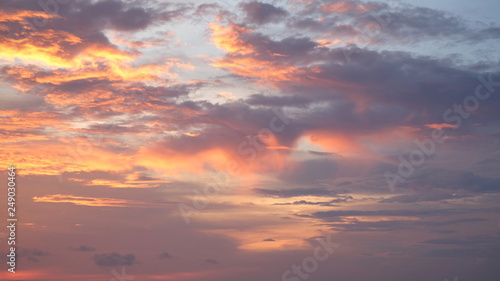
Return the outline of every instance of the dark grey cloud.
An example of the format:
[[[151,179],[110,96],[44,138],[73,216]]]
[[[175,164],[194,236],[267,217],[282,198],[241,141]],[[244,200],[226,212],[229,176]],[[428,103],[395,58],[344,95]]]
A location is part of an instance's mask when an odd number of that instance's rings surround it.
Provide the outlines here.
[[[461,18],[450,13],[429,8],[421,7],[407,6],[391,10],[390,15],[391,22],[386,26],[382,32],[382,36],[387,36],[386,32],[399,39],[411,41],[408,43],[415,43],[415,38],[424,38],[428,37],[437,38],[453,37],[458,35],[462,35],[467,29],[465,21]]]
[[[161,259],[170,259],[174,257],[170,254],[171,253],[166,252],[164,252],[160,254],[159,257]]]
[[[147,10],[141,7],[127,7],[126,2],[111,0],[92,2],[84,1],[76,1],[66,15],[84,27],[94,25],[98,25],[124,31],[138,30],[143,29],[153,22],[154,10]]]
[[[219,264],[219,262],[217,260],[213,259],[212,259],[208,258],[210,259],[205,259],[206,264],[207,263],[214,264]]]
[[[437,257],[460,258],[475,258],[500,259],[500,246],[493,247],[481,248],[480,249],[474,248],[442,249],[436,249],[430,250],[426,253],[424,255],[428,257]]]
[[[38,256],[46,256],[50,255],[50,253],[46,251],[40,250],[36,248],[32,249],[22,249],[22,251],[24,254]]]
[[[271,4],[260,2],[255,1],[253,2],[241,3],[240,5],[246,14],[245,22],[262,25],[273,22],[278,22],[284,19],[288,14],[286,10],[282,8],[274,6]]]
[[[440,232],[440,227],[462,224],[473,225],[474,223],[478,223],[488,221],[487,219],[479,218],[471,218],[448,220],[418,220],[420,221],[398,220],[368,221],[360,221],[338,217],[340,218],[328,219],[330,221],[337,221],[340,223],[328,223],[327,225],[336,231],[355,232],[398,232],[406,230],[413,230],[432,229],[436,232]],[[454,231],[447,230],[445,233],[453,233]]]
[[[70,248],[70,250],[74,251],[87,252],[91,252],[96,250],[97,249],[88,246],[82,245],[81,246],[74,248]]]
[[[93,259],[95,264],[99,266],[129,266],[135,264],[136,262],[137,264],[135,255],[131,254],[127,254],[123,255],[118,253],[105,253],[101,254],[95,254],[92,259]]]
[[[418,217],[422,218],[439,216],[448,215],[456,215],[478,213],[483,213],[500,212],[500,208],[484,208],[462,209],[449,208],[445,209],[423,209],[413,210],[409,209],[389,210],[339,210],[316,212],[311,215],[314,217],[326,219],[335,219],[337,220],[342,217],[350,216],[373,216],[392,217],[396,216],[407,217]]]
[[[500,27],[499,27],[493,26],[495,27],[488,27],[475,32],[470,34],[466,40],[473,42],[482,41],[489,39],[496,39],[500,38]]]
[[[448,245],[470,245],[493,244],[500,244],[500,236],[496,235],[497,236],[491,235],[482,235],[478,236],[459,237],[451,238],[446,238],[432,239],[421,242],[424,244],[443,245],[443,246]]]
[[[314,151],[309,150],[308,153],[313,154],[311,155],[326,156],[331,156],[336,155],[336,154],[332,152],[328,152]]]
[[[407,203],[426,202],[439,201],[451,199],[457,199],[467,197],[467,195],[463,194],[457,194],[439,193],[435,193],[429,192],[431,193],[410,194],[400,195],[384,199],[379,201],[379,203]]]
[[[433,239],[422,242],[422,243],[427,250],[424,255],[432,257],[475,258],[479,258],[500,259],[500,236],[496,235],[478,235],[476,236],[450,238],[445,238]]]
[[[475,94],[476,87],[481,84],[478,76],[485,74],[473,70],[471,66],[458,65],[451,60],[416,55],[404,52],[388,51],[375,51],[353,47],[342,47],[330,49],[320,47],[309,37],[293,37],[277,40],[256,32],[239,36],[248,45],[253,47],[254,53],[244,55],[236,53],[227,54],[221,61],[228,63],[236,63],[238,58],[251,58],[257,64],[273,65],[277,67],[294,65],[298,70],[297,75],[290,79],[278,81],[274,84],[282,91],[282,96],[274,97],[267,97],[261,94],[251,96],[247,101],[253,105],[305,107],[309,109],[296,124],[297,129],[303,132],[316,129],[351,135],[355,138],[382,130],[404,126],[422,126],[432,123],[453,123],[443,116],[447,110],[463,102],[465,98]],[[500,95],[491,95],[486,102],[480,102],[480,110],[474,111],[474,122],[486,124],[498,119],[500,115],[494,108],[500,106]],[[472,125],[462,120],[463,126],[456,130],[449,130],[450,135],[464,134]],[[360,103],[371,103],[362,112],[358,111]],[[500,73],[494,73],[492,81],[498,80]],[[308,100],[314,100],[319,106],[315,107]],[[276,53],[284,55],[276,57]]]
[[[96,29],[108,28],[123,31],[132,31],[141,30],[159,21],[170,21],[180,17],[186,13],[189,9],[189,5],[167,3],[163,4],[144,5],[144,3],[127,2],[118,0],[103,0],[94,2],[84,1],[74,1],[67,5],[62,5],[60,14],[68,19],[70,23],[83,28]]]
[[[215,3],[204,3],[197,6],[195,11],[194,14],[196,16],[202,18],[203,16],[216,14],[221,11],[221,7],[219,4]]]
[[[303,184],[313,184],[323,180],[329,180],[334,178],[335,174],[338,169],[338,165],[336,161],[331,159],[326,158],[324,159],[318,159],[308,160],[296,163],[290,166],[294,166],[284,171],[280,176],[283,180],[296,183]]]
[[[31,262],[39,262],[39,258],[44,257],[50,256],[51,254],[47,251],[41,250],[37,248],[27,248],[20,247],[16,248],[16,253],[17,257],[21,258],[25,258]],[[2,253],[2,260],[7,259],[6,255],[9,253]]]
[[[432,188],[439,189],[462,190],[475,193],[498,192],[500,191],[500,179],[481,176],[469,171],[456,171],[439,168],[429,168],[421,168],[411,176],[406,183],[402,184],[402,186],[420,189],[425,189]],[[452,196],[467,196],[464,194],[454,194],[453,192]],[[430,194],[429,198],[433,196]]]
[[[500,39],[499,28],[494,26],[483,28],[481,27],[477,28],[471,25],[466,19],[448,12],[425,7],[407,6],[403,6],[390,10],[391,23],[382,29],[381,36],[391,36],[395,39],[399,39],[411,43],[418,43],[416,37],[418,40],[439,39],[437,40],[467,41],[470,43],[479,43],[491,39]]]
[[[295,17],[288,23],[290,27],[302,29],[321,34],[327,34],[335,38],[355,38],[355,42],[365,45],[398,43],[396,44],[415,44],[432,41],[470,43],[479,43],[487,40],[500,38],[499,28],[495,26],[483,27],[477,27],[473,25],[464,18],[450,12],[424,7],[420,7],[407,4],[391,4],[379,2],[362,3],[358,1],[348,1],[351,6],[363,5],[367,10],[348,9],[342,13],[333,13],[325,12],[318,3],[314,3],[315,7],[309,6],[306,15],[302,14]],[[318,21],[319,16],[322,20]]]

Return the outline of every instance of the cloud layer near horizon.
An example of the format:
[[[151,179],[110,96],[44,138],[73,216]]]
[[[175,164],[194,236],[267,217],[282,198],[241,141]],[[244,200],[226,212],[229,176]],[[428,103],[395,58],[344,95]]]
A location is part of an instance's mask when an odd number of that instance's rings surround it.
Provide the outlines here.
[[[401,2],[323,1],[172,2],[104,1],[2,1],[0,13],[0,161],[17,165],[25,225],[21,224],[27,263],[19,268],[22,280],[80,280],[102,280],[114,277],[106,271],[123,267],[142,280],[260,280],[280,279],[283,272],[312,253],[319,237],[331,233],[342,246],[334,259],[326,261],[314,275],[314,280],[347,280],[435,280],[460,276],[460,280],[496,280],[499,243],[499,197],[500,75],[497,45],[500,38],[499,22],[478,22],[447,10]],[[435,269],[429,258],[436,258],[450,270]],[[368,269],[359,273],[352,264]]]

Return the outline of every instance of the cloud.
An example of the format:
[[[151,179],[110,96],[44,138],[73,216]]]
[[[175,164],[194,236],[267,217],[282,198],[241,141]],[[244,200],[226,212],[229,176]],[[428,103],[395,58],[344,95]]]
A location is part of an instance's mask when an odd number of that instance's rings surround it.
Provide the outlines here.
[[[482,176],[470,171],[454,171],[441,168],[423,168],[413,174],[404,186],[423,188],[427,188],[442,189],[446,188],[452,190],[464,190],[470,192],[476,193],[495,192],[499,191],[500,179]],[[458,197],[463,196],[463,195],[453,193],[450,195]],[[432,195],[428,195],[428,198],[439,195],[436,194]]]
[[[396,138],[403,138],[412,141],[417,137],[428,134],[431,129],[421,130],[429,124],[443,123],[443,115],[446,109],[454,106],[457,97],[466,97],[472,94],[479,83],[477,77],[479,73],[446,60],[423,56],[416,56],[406,52],[392,51],[376,51],[354,47],[323,48],[310,38],[290,37],[283,39],[275,39],[244,26],[240,26],[233,23],[226,26],[215,23],[212,26],[212,38],[216,46],[228,53],[213,65],[242,77],[255,79],[256,83],[275,86],[283,95],[268,97],[259,94],[251,96],[246,100],[253,105],[276,106],[306,108],[301,115],[295,136],[314,134],[322,136],[322,140],[317,143],[326,150],[345,150],[350,154],[368,154],[372,152],[367,146],[371,139],[388,146]],[[481,111],[475,112],[474,119],[480,123],[488,123],[499,115],[493,111],[492,104],[500,104],[499,97],[490,97],[487,103],[481,103]],[[465,125],[458,130],[451,130],[450,134],[463,133],[469,125]],[[352,54],[347,62],[345,54]],[[388,85],[379,81],[391,81]]]
[[[70,250],[74,251],[87,252],[91,252],[96,250],[97,249],[87,246],[81,245],[81,246],[74,248],[70,248]]]
[[[379,201],[381,203],[409,203],[424,202],[439,201],[453,199],[458,199],[463,198],[468,196],[466,195],[457,194],[437,193],[423,193],[421,194],[410,194],[394,196],[389,198],[384,199]]]
[[[213,259],[205,259],[206,264],[207,263],[214,264],[219,264],[219,262],[217,260]]]
[[[337,223],[331,223],[327,224],[335,231],[352,232],[399,232],[408,230],[421,231],[424,229],[438,229],[445,226],[453,226],[459,224],[463,224],[469,226],[475,223],[485,222],[489,220],[481,218],[471,218],[448,220],[431,220],[427,219],[417,220],[401,220],[397,219],[391,220],[385,219],[377,221],[363,221],[355,219],[339,218]],[[438,233],[452,233],[456,231],[446,230],[445,232],[438,230],[434,231]],[[332,218],[327,221],[334,221]]]
[[[26,257],[29,261],[34,262],[38,262],[40,257],[45,257],[50,255],[51,254],[47,251],[42,250],[35,248],[17,248],[17,250],[16,254],[20,257]]]
[[[262,106],[285,107],[294,107],[305,108],[314,101],[310,98],[298,96],[275,96],[259,94],[252,94],[247,100],[246,98],[246,103],[256,106]]]
[[[336,161],[327,158],[325,159],[317,159],[304,161],[290,165],[291,167],[283,172],[280,177],[286,181],[301,184],[313,184],[323,180],[328,180],[333,178],[338,170],[338,165]]]
[[[85,1],[74,1],[66,5],[48,5],[52,8],[57,8],[57,13],[47,13],[41,11],[43,7],[38,2],[26,1],[3,1],[0,5],[10,10],[8,14],[2,14],[3,19],[7,22],[7,31],[0,34],[3,39],[1,45],[0,57],[10,61],[13,57],[53,69],[44,73],[38,73],[38,82],[60,85],[65,82],[76,81],[86,79],[101,79],[105,78],[115,81],[120,81],[124,79],[131,81],[152,81],[157,80],[159,76],[167,73],[169,68],[175,65],[179,66],[183,64],[177,60],[169,60],[164,64],[137,64],[131,67],[130,62],[136,60],[141,53],[136,50],[124,50],[110,42],[105,34],[105,30],[113,30],[117,32],[128,32],[142,30],[155,24],[168,21],[183,15],[187,7],[180,4],[176,6],[163,5],[162,9],[136,5],[130,2],[111,0],[89,2]],[[33,20],[38,27],[32,28],[32,24],[27,23]],[[45,20],[40,22],[40,17]],[[15,26],[25,28],[20,29]]]
[[[426,7],[415,6],[410,4],[401,4],[397,5],[379,2],[364,3],[359,1],[335,1],[321,5],[317,3],[301,10],[307,13],[309,17],[301,16],[293,18],[289,25],[300,29],[306,29],[326,41],[335,42],[331,45],[354,43],[360,45],[375,45],[390,46],[388,44],[407,45],[433,41],[476,44],[490,40],[499,38],[498,26],[488,27],[484,24],[473,25],[464,18],[450,12]]]
[[[256,24],[260,25],[275,22],[279,22],[288,15],[288,12],[282,8],[276,7],[272,5],[267,3],[258,2],[246,2],[240,4],[243,10],[246,14],[245,22]]]
[[[137,262],[135,256],[136,255],[131,254],[121,255],[123,254],[115,253],[104,253],[102,254],[96,254],[91,258],[93,259],[95,264],[99,266],[109,267],[114,266],[128,266],[133,265]]]
[[[321,10],[325,13],[344,13],[354,11],[361,12],[365,12],[369,9],[367,8],[371,5],[363,5],[356,2],[358,1],[348,1],[350,2],[342,1],[338,1],[327,4],[325,4],[321,6]],[[375,4],[371,4],[372,7]]]
[[[165,207],[166,205],[160,203],[146,202],[132,200],[109,198],[102,198],[88,197],[78,196],[59,194],[52,194],[54,195],[38,196],[33,197],[33,202],[40,203],[40,202],[49,203],[71,203],[77,205],[83,206],[104,207],[135,207],[148,208]]]
[[[275,203],[272,205],[311,205],[330,206],[336,206],[335,204],[347,202],[353,199],[353,197],[351,196],[343,196],[345,197],[341,197],[327,201],[323,201],[315,202],[303,200],[297,201],[295,201],[291,203]]]
[[[86,26],[93,24],[100,24],[102,28],[108,27],[112,29],[123,31],[128,31],[144,29],[153,22],[153,18],[155,15],[155,11],[151,9],[145,9],[141,7],[128,7],[123,1],[106,0],[108,1],[99,1],[95,3],[91,3],[83,1],[78,1],[75,10],[79,12],[67,13],[81,25]]]
[[[432,239],[422,242],[423,244],[442,245],[467,245],[490,244],[500,244],[499,236],[491,235],[483,235],[481,236],[471,236],[456,238],[446,238]]]
[[[293,76],[300,74],[300,70],[295,66],[287,62],[291,59],[300,59],[301,54],[313,49],[318,44],[311,41],[307,38],[298,38],[290,37],[279,41],[275,41],[264,35],[244,26],[232,23],[226,26],[216,23],[210,25],[212,32],[212,40],[217,47],[230,53],[211,65],[224,69],[243,77],[263,79],[262,81],[269,80],[273,81],[278,80],[288,80],[293,78]]]
[[[301,188],[283,189],[279,190],[275,189],[255,188],[254,192],[261,195],[277,197],[282,198],[296,197],[305,196],[318,196],[325,197],[334,196],[338,194],[337,192],[333,191],[320,187],[312,187],[310,188]]]
[[[477,72],[452,64],[448,61],[393,51],[382,52],[356,48],[326,48],[317,43],[312,34],[308,37],[286,36],[276,37],[265,34],[260,29],[216,20],[211,25],[213,43],[227,54],[215,60],[214,65],[247,79],[274,87],[281,95],[252,94],[242,101],[229,100],[221,105],[205,100],[191,101],[189,94],[205,86],[205,83],[162,84],[160,77],[168,76],[174,66],[183,64],[172,59],[173,66],[157,64],[137,64],[138,53],[118,47],[102,39],[99,44],[107,51],[96,52],[96,45],[85,40],[92,40],[67,27],[67,37],[53,37],[52,41],[61,41],[60,47],[65,50],[69,34],[82,39],[81,44],[92,46],[86,54],[85,48],[68,49],[72,55],[49,51],[46,63],[51,65],[51,59],[69,64],[62,68],[48,69],[37,66],[10,66],[2,68],[4,77],[24,91],[43,96],[45,104],[53,112],[70,110],[42,122],[27,122],[33,129],[8,136],[15,139],[21,136],[36,138],[46,137],[42,132],[47,125],[69,133],[80,132],[94,134],[96,129],[113,138],[114,145],[102,144],[92,155],[106,155],[95,161],[89,156],[73,166],[61,165],[63,170],[78,169],[126,170],[137,164],[150,168],[157,162],[162,163],[157,169],[199,172],[208,161],[221,170],[230,158],[241,156],[235,151],[241,141],[269,125],[269,111],[260,106],[296,107],[295,116],[300,116],[300,120],[294,120],[283,134],[277,135],[275,147],[293,149],[302,138],[316,139],[314,145],[341,155],[352,154],[375,157],[379,150],[390,149],[398,139],[410,141],[423,133],[422,125],[442,123],[442,106],[452,106],[458,95],[470,94],[463,89],[473,89],[477,83]],[[248,171],[260,171],[274,167],[280,171],[287,156],[287,152],[276,152],[266,160],[273,159],[274,166],[255,162]],[[494,109],[499,101],[492,97],[476,117],[478,122],[488,122],[498,114]],[[283,179],[298,177],[303,183],[314,178],[312,174],[317,172],[305,162],[299,165],[298,175],[282,173]],[[102,17],[113,18],[109,7],[118,7],[117,14],[136,9],[112,0],[99,3],[103,8]],[[86,128],[62,127],[62,124],[71,124],[80,116],[95,119]],[[171,155],[179,164],[177,168],[170,165],[153,152],[158,149],[165,155]],[[113,22],[85,23],[95,29],[117,28]],[[176,131],[186,136],[165,136],[160,142],[155,135],[166,131]],[[82,13],[97,9],[90,4],[78,3]],[[345,51],[355,50],[351,63],[345,64]],[[149,133],[155,140],[143,146],[141,138]],[[205,159],[194,167],[182,159]],[[106,129],[102,118],[113,119],[114,127]],[[107,182],[108,186],[133,186],[122,182]],[[115,132],[125,133],[136,141],[126,141]],[[146,6],[140,9],[155,15],[159,12]],[[8,128],[17,127],[21,124],[10,120]],[[328,171],[323,171],[320,179],[328,179]],[[157,17],[153,15],[147,26],[153,25]],[[120,162],[112,158],[121,150]],[[78,60],[86,58],[95,62],[88,64]],[[188,149],[178,150],[186,144]],[[436,98],[435,92],[442,93]]]
[[[499,239],[498,235],[476,235],[478,236],[473,236],[450,238],[446,238],[432,239],[422,242],[426,250],[424,254],[425,256],[436,257],[460,257],[477,258],[500,259],[499,251],[500,247]]]
[[[478,208],[469,210],[461,209],[447,208],[449,209],[432,209],[422,210],[424,209],[416,210],[401,209],[397,210],[340,210],[317,212],[313,213],[314,217],[327,219],[328,218],[360,216],[369,216],[392,217],[429,217],[445,215],[457,215],[471,213],[476,213],[499,212],[500,209],[496,208],[486,209],[488,208]]]
[[[318,237],[319,231],[332,230],[353,243],[342,262],[313,277],[321,280],[338,273],[339,279],[367,279],[391,272],[400,277],[412,271],[425,272],[415,280],[436,279],[431,270],[415,270],[415,253],[425,256],[495,258],[496,238],[470,240],[454,236],[466,232],[479,234],[497,225],[499,108],[498,89],[458,127],[443,119],[443,113],[474,93],[479,84],[485,92],[484,71],[493,71],[492,80],[499,81],[498,61],[483,59],[483,48],[494,53],[498,27],[473,23],[447,12],[397,3],[316,0],[215,3],[179,3],[106,0],[96,1],[72,1],[53,14],[42,11],[37,1],[1,1],[0,6],[0,78],[7,89],[0,113],[0,162],[16,162],[27,182],[47,188],[27,188],[25,198],[34,198],[25,206],[41,212],[27,228],[45,227],[42,217],[54,217],[54,223],[75,224],[57,218],[57,210],[66,207],[78,210],[78,225],[61,230],[63,240],[80,235],[84,225],[100,230],[112,221],[117,223],[103,238],[122,235],[127,242],[134,235],[123,231],[135,226],[134,217],[144,218],[147,230],[159,220],[168,220],[157,229],[176,228],[169,232],[168,252],[159,251],[156,243],[145,243],[141,253],[171,269],[180,264],[182,272],[166,274],[154,263],[145,263],[138,279],[265,280],[277,268],[286,268],[316,242],[304,237]],[[446,141],[393,193],[389,193],[383,174],[389,168],[397,170],[399,156],[415,149],[415,139],[426,139],[434,129],[446,130]],[[171,212],[182,200],[199,210],[197,193],[206,191],[214,171],[228,180],[228,186],[208,203],[194,228],[177,227],[179,212]],[[185,258],[201,252],[230,259],[235,264],[264,264],[256,276],[246,274],[247,267],[225,268],[212,258],[198,260],[211,270],[200,271],[195,260],[173,258],[173,253],[182,252]],[[139,254],[92,253],[94,263],[105,268],[134,265]],[[64,256],[75,252],[64,251],[51,254],[68,272],[80,269]],[[399,247],[407,249],[414,256],[400,260],[401,255],[376,255]],[[380,258],[397,260],[396,272],[375,266]],[[367,276],[349,276],[349,270],[338,270],[354,264],[366,268]],[[267,139],[257,137],[262,130],[276,128],[272,124],[286,125]],[[37,239],[28,239],[34,233],[25,231],[27,242],[49,238],[51,231],[39,231]],[[101,279],[102,268],[94,267],[83,280]],[[167,232],[154,230],[144,234],[153,241]],[[96,250],[84,245],[69,249],[80,253]],[[375,237],[385,237],[377,243],[357,243]],[[182,241],[198,244],[184,252]],[[28,258],[34,261],[44,255],[33,251]],[[234,255],[234,249],[253,252],[249,255]],[[56,275],[62,280],[77,280],[74,276]],[[25,20],[46,24],[33,28]],[[239,170],[233,174],[228,171],[235,162]],[[63,181],[58,183],[55,175],[62,175]],[[476,59],[469,48],[480,53]],[[454,261],[442,260],[445,267]],[[60,187],[69,188],[63,195]]]
[[[159,259],[169,259],[173,258],[173,256],[167,252],[164,252],[159,255]]]

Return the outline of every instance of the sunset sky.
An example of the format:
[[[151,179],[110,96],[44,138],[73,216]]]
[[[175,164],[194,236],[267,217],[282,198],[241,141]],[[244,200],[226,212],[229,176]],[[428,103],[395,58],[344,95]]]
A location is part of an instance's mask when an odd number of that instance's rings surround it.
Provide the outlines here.
[[[437,0],[339,1],[317,0],[233,1],[44,0],[36,1],[0,0],[0,158],[1,162],[0,221],[1,280],[116,281],[120,280],[273,281],[499,281],[500,275],[500,2],[496,0]],[[7,273],[7,169],[11,164],[17,167],[17,273]]]

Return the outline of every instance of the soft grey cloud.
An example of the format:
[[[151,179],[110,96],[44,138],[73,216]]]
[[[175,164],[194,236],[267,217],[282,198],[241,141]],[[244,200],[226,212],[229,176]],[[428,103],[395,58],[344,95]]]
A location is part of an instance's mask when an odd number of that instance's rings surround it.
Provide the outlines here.
[[[171,253],[166,252],[164,252],[160,254],[159,257],[161,259],[170,259],[174,257],[170,254]]]
[[[91,252],[96,250],[97,249],[88,246],[82,245],[81,246],[74,248],[70,248],[70,250],[74,251],[87,252]]]
[[[206,264],[207,263],[214,264],[219,264],[219,262],[217,260],[213,259],[205,259]]]
[[[399,232],[407,230],[413,230],[418,231],[424,229],[438,229],[444,226],[451,226],[459,224],[464,224],[471,225],[474,223],[478,223],[488,221],[487,219],[479,218],[444,220],[421,220],[417,221],[401,220],[368,221],[370,222],[364,221],[351,220],[343,218],[339,218],[338,221],[342,223],[329,223],[328,225],[337,231],[354,232]],[[435,230],[436,233],[453,233],[454,231],[446,230],[448,231],[443,232],[439,230]]]
[[[445,208],[434,208],[432,209],[408,209],[386,210],[339,210],[316,212],[311,215],[313,217],[320,218],[329,221],[342,221],[342,217],[364,216],[397,217],[413,217],[424,218],[442,216],[452,216],[468,214],[488,213],[495,212],[495,213],[500,212],[500,208],[473,208],[467,209]]]
[[[243,10],[246,14],[245,22],[252,23],[260,25],[273,22],[278,22],[288,15],[288,13],[285,9],[274,6],[271,4],[260,2],[255,1],[251,2],[244,2],[240,4]]]
[[[125,254],[125,255],[117,253],[104,253],[102,254],[95,254],[92,259],[93,259],[95,264],[99,266],[129,266],[134,264],[137,263],[136,260],[135,255],[131,254]]]
[[[338,165],[336,161],[328,158],[323,159],[316,159],[297,162],[293,168],[286,169],[280,176],[286,181],[295,183],[304,184],[313,184],[319,181],[324,180],[328,180],[333,179],[335,175],[338,168]]]
[[[37,248],[29,248],[17,247],[16,250],[16,255],[20,258],[27,258],[29,261],[34,262],[39,262],[39,258],[42,257],[50,256],[51,254],[47,251],[41,250]],[[7,255],[1,255],[4,257]]]
[[[470,171],[458,171],[448,170],[441,168],[429,168],[425,167],[412,174],[402,186],[417,188],[432,188],[436,189],[463,190],[474,193],[499,192],[500,190],[500,179],[482,176]],[[466,194],[462,194],[450,193],[454,197],[468,196]],[[441,196],[445,197],[447,195],[437,195],[437,193],[433,195],[428,194],[428,199],[434,196]],[[399,198],[400,201],[405,199]],[[424,198],[426,195],[422,195]],[[406,198],[408,200],[412,199]]]
[[[460,257],[479,258],[500,259],[500,237],[497,235],[476,235],[478,236],[473,236],[450,238],[431,239],[421,243],[428,249],[425,254],[425,256],[440,257]]]
[[[467,197],[472,195],[459,194],[437,193],[421,193],[419,194],[411,194],[399,195],[384,199],[379,201],[379,203],[410,203],[423,202],[440,201],[452,199],[457,199]]]

